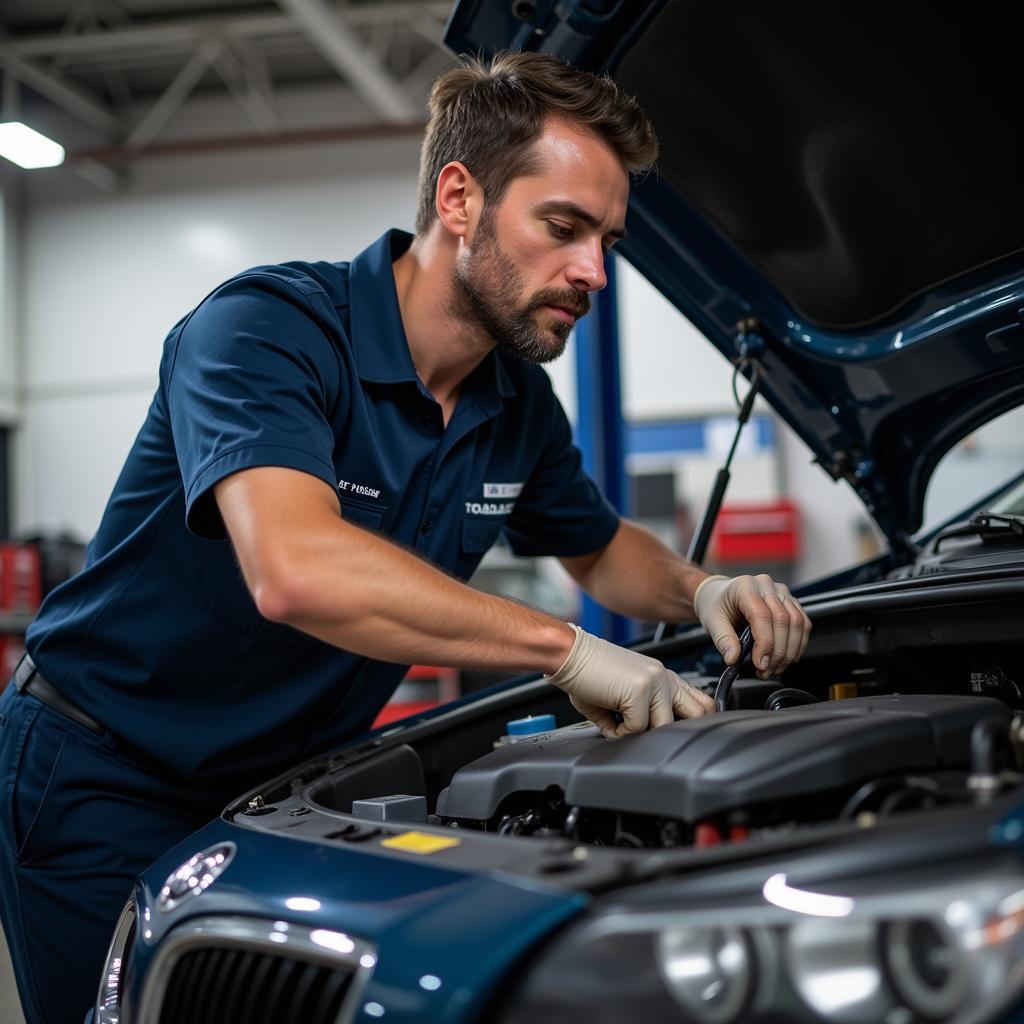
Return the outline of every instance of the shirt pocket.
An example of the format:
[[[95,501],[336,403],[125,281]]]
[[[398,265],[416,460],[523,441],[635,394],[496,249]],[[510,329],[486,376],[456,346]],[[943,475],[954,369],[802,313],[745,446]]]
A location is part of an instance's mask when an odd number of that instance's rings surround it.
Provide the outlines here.
[[[342,519],[374,532],[380,532],[389,507],[354,501],[348,498],[340,498]]]
[[[482,556],[494,545],[505,523],[505,518],[497,516],[492,518],[474,518],[466,516],[463,521],[461,546],[464,553],[471,555]]]

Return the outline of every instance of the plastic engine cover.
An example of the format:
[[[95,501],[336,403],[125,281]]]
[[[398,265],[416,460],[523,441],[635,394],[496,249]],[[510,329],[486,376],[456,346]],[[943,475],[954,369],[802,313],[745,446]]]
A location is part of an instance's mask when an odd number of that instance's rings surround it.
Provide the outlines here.
[[[832,701],[775,711],[734,711],[688,720],[619,740],[606,740],[587,722],[504,746],[460,769],[438,799],[437,814],[452,818],[486,820],[494,816],[502,802],[511,795],[559,786],[570,806],[666,816],[693,822],[726,810],[848,786],[886,773],[968,764],[971,729],[979,720],[990,716],[1009,723],[1010,711],[997,700],[981,697],[942,695],[896,695]]]

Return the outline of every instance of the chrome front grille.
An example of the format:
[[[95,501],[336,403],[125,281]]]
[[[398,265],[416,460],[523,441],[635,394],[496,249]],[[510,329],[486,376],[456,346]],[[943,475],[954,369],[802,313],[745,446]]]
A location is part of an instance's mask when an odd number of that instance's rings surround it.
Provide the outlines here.
[[[234,1021],[250,1024],[334,1024],[339,1020],[344,1000],[355,974],[349,967],[336,969],[270,953],[239,949],[210,948],[189,951],[180,958],[169,980],[160,1014],[160,1024],[223,1024]]]
[[[191,921],[173,930],[162,943],[146,976],[140,1003],[139,1024],[349,1024],[358,1010],[360,993],[377,960],[369,944],[332,930],[311,928],[286,922],[240,917],[213,917]]]

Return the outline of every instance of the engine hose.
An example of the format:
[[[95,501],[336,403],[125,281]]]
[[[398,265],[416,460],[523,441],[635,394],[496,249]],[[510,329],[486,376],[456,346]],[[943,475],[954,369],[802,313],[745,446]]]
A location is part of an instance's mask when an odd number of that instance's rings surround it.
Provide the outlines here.
[[[790,707],[806,705],[820,702],[817,697],[803,690],[787,687],[774,691],[767,699],[765,705],[766,710],[775,711]]]
[[[726,712],[730,691],[743,663],[750,654],[753,648],[754,642],[751,629],[748,625],[740,636],[740,653],[735,664],[726,668],[717,684],[714,697],[716,712]]]
[[[916,799],[919,807],[921,798],[929,797],[937,801],[943,799],[939,786],[932,780],[920,778],[906,778],[904,788],[897,789],[890,793],[880,802],[877,813],[880,818],[885,818],[897,811],[907,808],[911,800]]]
[[[854,818],[868,798],[885,791],[895,789],[905,784],[904,778],[881,777],[870,780],[859,787],[852,796],[848,799],[839,813],[839,820],[848,820]]]

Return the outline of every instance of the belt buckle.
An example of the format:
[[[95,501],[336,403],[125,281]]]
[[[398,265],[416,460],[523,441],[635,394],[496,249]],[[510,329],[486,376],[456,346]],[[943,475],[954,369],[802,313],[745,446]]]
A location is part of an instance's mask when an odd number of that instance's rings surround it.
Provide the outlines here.
[[[15,669],[13,676],[13,681],[16,689],[19,694],[23,693],[31,682],[37,671],[35,666],[28,655],[23,655]]]

